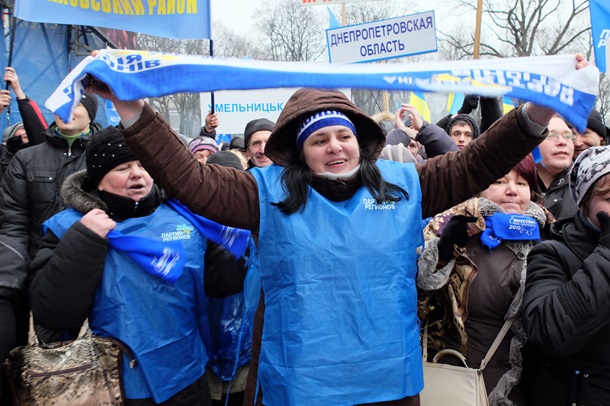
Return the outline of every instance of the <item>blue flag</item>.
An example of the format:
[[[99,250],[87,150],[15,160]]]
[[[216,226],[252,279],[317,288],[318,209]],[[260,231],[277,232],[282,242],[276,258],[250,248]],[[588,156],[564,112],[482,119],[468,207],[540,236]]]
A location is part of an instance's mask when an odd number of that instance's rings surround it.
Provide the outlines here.
[[[328,7],[329,15],[329,29],[337,28],[342,26],[340,22],[339,22],[334,14],[330,8],[331,7]]]
[[[592,34],[596,65],[601,72],[607,72],[607,66],[610,62],[607,58],[610,53],[610,26],[610,1],[606,0],[589,0]]]
[[[85,25],[125,30],[169,38],[188,39],[211,39],[210,6],[210,0],[152,1],[118,1],[90,0],[84,1],[16,0],[14,13],[17,18],[32,22]]]

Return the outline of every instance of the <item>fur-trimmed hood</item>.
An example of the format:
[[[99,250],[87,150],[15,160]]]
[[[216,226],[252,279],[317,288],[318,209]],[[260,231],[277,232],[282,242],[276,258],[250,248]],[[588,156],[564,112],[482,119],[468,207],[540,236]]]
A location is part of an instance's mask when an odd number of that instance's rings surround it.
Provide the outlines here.
[[[104,201],[95,193],[92,192],[88,185],[87,176],[87,171],[83,170],[75,173],[66,178],[61,189],[61,195],[67,207],[72,208],[82,213],[86,213],[94,209],[100,209],[108,212],[108,207]]]

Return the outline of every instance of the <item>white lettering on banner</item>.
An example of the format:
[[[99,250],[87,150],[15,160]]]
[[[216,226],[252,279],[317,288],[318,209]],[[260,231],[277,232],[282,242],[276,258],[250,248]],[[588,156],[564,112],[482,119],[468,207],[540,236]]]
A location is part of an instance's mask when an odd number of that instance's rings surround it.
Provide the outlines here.
[[[563,103],[570,106],[574,105],[574,88],[560,83],[554,79],[543,75],[533,73],[512,71],[494,70],[465,70],[453,71],[449,73],[436,75],[430,78],[425,79],[409,76],[385,76],[386,82],[391,83],[407,84],[420,86],[425,90],[432,90],[432,86],[442,86],[446,89],[453,87],[458,88],[465,84],[469,84],[475,87],[483,88],[492,86],[497,86],[526,89],[538,93],[556,98]]]
[[[434,11],[427,12],[369,23],[335,28],[327,30],[327,42],[329,46],[329,58],[332,63],[347,63],[362,62],[383,59],[387,59],[428,52],[433,52],[437,50]]]
[[[602,29],[597,47],[601,47],[606,45],[607,42],[606,42],[609,37],[610,39],[610,30],[608,29],[604,29],[603,31]]]
[[[136,72],[150,70],[157,68],[162,65],[160,60],[143,60],[142,56],[137,54],[129,54],[124,57],[119,57],[115,59],[111,58],[107,55],[103,54],[102,57],[108,64],[110,68],[116,71],[125,72]]]

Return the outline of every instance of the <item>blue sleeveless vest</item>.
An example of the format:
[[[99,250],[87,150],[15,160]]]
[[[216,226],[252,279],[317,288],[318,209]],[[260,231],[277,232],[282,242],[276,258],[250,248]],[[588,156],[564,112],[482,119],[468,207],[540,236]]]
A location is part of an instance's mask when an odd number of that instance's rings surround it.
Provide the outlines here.
[[[186,251],[187,261],[183,273],[175,284],[168,284],[138,268],[137,264],[123,252],[112,249],[107,254],[103,275],[97,290],[89,321],[92,332],[96,335],[114,337],[124,342],[132,351],[138,364],[131,369],[127,357],[123,355],[123,375],[125,392],[127,399],[153,398],[156,403],[163,402],[197,380],[204,374],[207,361],[206,344],[210,342],[207,301],[204,291],[203,261],[207,242],[190,222],[163,203],[155,212],[148,216],[128,219],[117,224],[115,230],[127,235],[134,235],[161,240],[181,240]],[[44,226],[60,237],[75,222],[83,216],[72,208],[59,213],[46,222]]]
[[[286,196],[279,178],[284,168],[275,165],[252,171],[258,183],[261,212],[259,247],[260,271],[266,306],[259,371],[264,405],[349,405],[394,400],[417,394],[423,387],[423,374],[417,313],[416,272],[417,249],[424,243],[421,225],[421,193],[418,176],[413,165],[379,160],[377,164],[385,180],[400,186],[409,193],[409,199],[378,204],[364,186],[348,201],[332,202],[311,189],[305,209],[287,216],[270,203],[282,201]]]

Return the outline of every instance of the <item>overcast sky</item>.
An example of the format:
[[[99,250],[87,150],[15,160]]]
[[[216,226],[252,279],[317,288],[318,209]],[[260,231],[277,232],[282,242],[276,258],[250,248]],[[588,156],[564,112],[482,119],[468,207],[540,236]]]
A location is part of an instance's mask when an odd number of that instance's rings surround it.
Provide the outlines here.
[[[266,0],[211,0],[211,4],[212,22],[219,20],[234,31],[241,34],[246,34],[253,28],[252,17],[256,8],[270,2]],[[411,12],[414,13],[436,9],[435,11],[438,25],[438,19],[442,12],[437,5],[439,4],[439,0],[419,0],[419,6]],[[311,5],[310,7],[317,7],[322,9],[326,9],[326,5]],[[341,15],[336,15],[339,20]],[[394,0],[398,2],[405,0]],[[292,0],[296,2],[302,0]],[[345,6],[349,7],[349,3]]]

